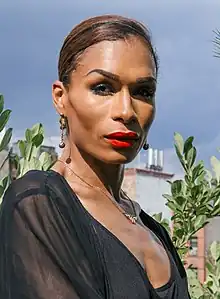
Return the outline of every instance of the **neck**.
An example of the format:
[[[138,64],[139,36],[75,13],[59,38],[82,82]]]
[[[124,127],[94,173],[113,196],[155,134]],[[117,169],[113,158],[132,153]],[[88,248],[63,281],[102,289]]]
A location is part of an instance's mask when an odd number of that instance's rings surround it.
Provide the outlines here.
[[[88,154],[84,152],[79,150],[76,146],[71,144],[71,146],[67,143],[63,152],[59,160],[64,162],[68,161],[68,167],[86,182],[92,185],[100,188],[105,189],[118,201],[120,200],[120,193],[121,185],[123,180],[124,172],[124,165],[119,165],[107,164],[92,157]],[[60,172],[68,179],[66,170],[64,164]]]

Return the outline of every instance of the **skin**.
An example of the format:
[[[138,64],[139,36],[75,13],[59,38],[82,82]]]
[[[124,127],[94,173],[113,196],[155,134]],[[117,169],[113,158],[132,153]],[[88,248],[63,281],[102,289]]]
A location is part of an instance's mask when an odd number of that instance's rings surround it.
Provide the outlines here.
[[[76,173],[88,183],[101,189],[112,196],[113,200],[117,201],[120,206],[130,214],[134,214],[131,205],[121,190],[125,163],[132,161],[136,156],[146,140],[147,134],[155,115],[155,101],[156,81],[155,66],[149,51],[145,43],[137,37],[131,37],[127,39],[112,42],[104,41],[94,45],[85,50],[76,69],[70,76],[70,84],[66,87],[59,81],[54,82],[52,90],[54,104],[58,113],[65,115],[68,120],[69,133],[65,141],[66,145],[60,158],[64,162],[68,157],[70,161],[67,167],[58,160],[53,169],[65,177],[70,186],[78,196],[83,205],[92,216],[116,236],[130,250],[146,271],[152,285],[156,288],[166,284],[170,277],[170,266],[169,259],[164,249],[151,231],[144,227],[139,218],[137,225],[132,225],[106,195],[96,188],[92,188],[80,180],[70,169]],[[121,149],[115,148],[105,139],[106,135],[116,131],[126,131],[128,130],[135,131],[140,138],[131,147]],[[140,208],[135,204],[136,213],[139,214]]]

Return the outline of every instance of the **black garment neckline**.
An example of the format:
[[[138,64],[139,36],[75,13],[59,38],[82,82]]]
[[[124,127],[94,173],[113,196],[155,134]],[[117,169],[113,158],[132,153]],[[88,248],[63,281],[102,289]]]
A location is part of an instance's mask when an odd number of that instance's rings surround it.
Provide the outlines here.
[[[137,265],[139,268],[144,278],[144,281],[154,294],[156,296],[158,296],[157,292],[163,291],[170,287],[173,282],[175,281],[174,269],[174,263],[175,263],[172,259],[171,255],[163,239],[154,231],[152,231],[159,239],[163,246],[168,256],[170,264],[170,268],[171,272],[169,280],[163,285],[157,288],[154,288],[150,281],[146,271],[137,258],[121,240],[113,233],[108,229],[100,222],[92,216],[90,212],[84,207],[79,198],[72,189],[65,177],[60,174],[60,173],[52,169],[48,171],[48,172],[55,176],[59,177],[62,182],[67,189],[71,197],[75,199],[82,210],[87,216],[88,217],[94,221],[100,226],[123,248],[129,255]],[[141,219],[146,227],[149,227],[144,223],[144,219]],[[141,212],[140,214],[140,219],[141,217]]]

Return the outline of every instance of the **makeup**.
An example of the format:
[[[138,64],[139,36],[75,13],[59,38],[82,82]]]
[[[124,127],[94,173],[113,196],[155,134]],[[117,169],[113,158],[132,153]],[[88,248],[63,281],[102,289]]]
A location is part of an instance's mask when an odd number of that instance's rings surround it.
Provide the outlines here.
[[[126,132],[115,132],[110,134],[106,136],[105,137],[106,141],[112,145],[113,147],[118,148],[128,148],[132,146],[139,138],[138,134],[135,132],[130,131]]]

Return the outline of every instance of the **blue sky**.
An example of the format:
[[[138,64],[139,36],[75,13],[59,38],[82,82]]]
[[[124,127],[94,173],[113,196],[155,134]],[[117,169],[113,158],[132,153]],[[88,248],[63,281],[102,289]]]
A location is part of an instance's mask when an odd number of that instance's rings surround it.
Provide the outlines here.
[[[57,77],[57,58],[60,47],[64,38],[74,25],[88,17],[103,14],[120,14],[138,19],[150,28],[160,60],[160,70],[157,97],[157,116],[149,137],[149,141],[152,146],[165,150],[165,163],[168,171],[177,171],[178,167],[172,151],[173,134],[176,130],[185,136],[194,135],[199,149],[199,157],[207,161],[210,155],[217,153],[215,148],[220,147],[220,59],[213,58],[213,30],[220,28],[220,1],[208,0],[180,1],[162,0],[138,0],[134,1],[116,0],[107,1],[95,0],[83,0],[79,1],[65,0],[37,0],[0,0],[0,93],[4,93],[6,106],[12,110],[10,124],[14,129],[15,136],[21,136],[25,128],[31,126],[37,122],[42,122],[45,126],[47,136],[57,143],[58,130],[58,118],[53,107],[51,97],[51,84]]]

